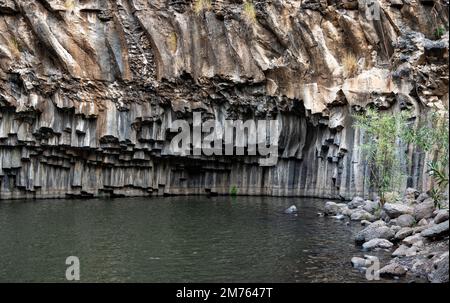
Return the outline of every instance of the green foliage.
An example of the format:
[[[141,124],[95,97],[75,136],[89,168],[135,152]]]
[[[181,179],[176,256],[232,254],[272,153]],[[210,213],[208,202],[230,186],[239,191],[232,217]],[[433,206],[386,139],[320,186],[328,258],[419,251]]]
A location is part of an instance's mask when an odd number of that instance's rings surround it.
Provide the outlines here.
[[[402,181],[405,177],[401,165],[405,159],[402,159],[401,153],[398,153],[398,143],[408,126],[407,118],[409,114],[405,112],[390,114],[392,113],[382,113],[374,109],[369,109],[363,114],[359,114],[354,116],[356,122],[354,126],[362,131],[365,136],[365,142],[361,146],[364,159],[367,161],[371,173],[370,180],[373,186],[377,191],[380,196],[382,206],[386,200],[385,194],[389,192],[397,192]]]
[[[434,34],[435,34],[436,39],[441,39],[445,32],[445,29],[442,27],[437,27],[435,30]]]
[[[238,190],[238,188],[234,185],[233,185],[230,190],[230,195],[233,196],[237,196]]]
[[[406,133],[406,137],[409,143],[415,144],[425,152],[431,153],[433,159],[427,163],[428,168],[427,173],[431,176],[434,186],[430,192],[431,197],[435,200],[438,207],[440,206],[440,203],[443,198],[443,195],[449,184],[448,166],[449,164],[449,119],[448,111],[435,111],[437,110],[431,112],[425,124],[421,125],[415,129],[411,129]]]

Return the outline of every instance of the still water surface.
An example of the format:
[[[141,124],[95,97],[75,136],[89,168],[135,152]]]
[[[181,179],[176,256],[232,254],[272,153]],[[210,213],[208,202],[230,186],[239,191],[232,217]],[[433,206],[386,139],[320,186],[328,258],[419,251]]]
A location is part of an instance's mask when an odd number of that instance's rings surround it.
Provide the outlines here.
[[[39,282],[65,282],[65,261],[68,256],[78,256],[81,262],[81,282],[365,282],[365,276],[350,266],[351,257],[365,254],[352,241],[353,233],[362,228],[356,223],[347,226],[340,221],[316,216],[326,201],[310,199],[262,197],[167,197],[163,198],[132,198],[75,200],[0,201],[0,281]],[[294,203],[300,212],[297,216],[283,214],[283,210]],[[386,257],[386,253],[379,252],[380,257]]]

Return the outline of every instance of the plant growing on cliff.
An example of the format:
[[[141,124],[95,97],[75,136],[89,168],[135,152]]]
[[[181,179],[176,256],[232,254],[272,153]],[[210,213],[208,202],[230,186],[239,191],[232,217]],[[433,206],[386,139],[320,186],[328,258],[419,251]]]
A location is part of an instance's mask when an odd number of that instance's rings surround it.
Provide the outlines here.
[[[75,4],[74,0],[67,0],[64,2],[64,6],[67,10],[71,11],[75,9]]]
[[[211,0],[195,0],[194,3],[194,10],[195,14],[199,15],[205,10],[210,10],[212,7]]]
[[[22,48],[21,43],[16,39],[18,38],[12,37],[9,41],[9,47],[12,52],[13,56],[17,59],[20,58],[21,52],[22,52]]]
[[[167,42],[168,49],[173,53],[175,53],[178,47],[177,36],[175,32],[172,32],[172,33],[168,35],[166,42]]]
[[[399,141],[408,126],[407,119],[407,114],[403,112],[399,113],[382,113],[374,109],[367,109],[365,113],[354,115],[355,122],[354,126],[363,132],[365,140],[361,147],[363,156],[370,170],[370,180],[374,188],[378,193],[380,197],[380,203],[383,205],[386,201],[386,196],[388,192],[397,192],[404,177],[401,166],[405,159],[402,159],[402,153],[398,152]]]
[[[246,0],[243,4],[243,13],[245,17],[245,18],[248,22],[253,24],[254,23],[256,22],[256,10],[252,2]]]
[[[233,196],[237,196],[238,190],[236,186],[234,185],[233,185],[230,190],[230,195]]]
[[[343,66],[344,73],[344,77],[351,77],[355,75],[358,69],[358,61],[356,57],[353,53],[349,52],[345,54],[342,62]]]
[[[435,34],[434,32],[436,39],[441,39],[445,32],[445,29],[443,27],[439,27],[435,29]]]

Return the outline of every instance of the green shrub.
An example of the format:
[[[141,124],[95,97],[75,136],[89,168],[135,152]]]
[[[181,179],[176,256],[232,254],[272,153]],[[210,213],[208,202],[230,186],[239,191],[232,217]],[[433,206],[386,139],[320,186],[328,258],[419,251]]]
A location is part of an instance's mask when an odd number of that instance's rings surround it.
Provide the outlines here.
[[[407,113],[382,113],[374,109],[369,109],[363,114],[354,115],[355,122],[354,126],[364,132],[365,140],[361,146],[363,158],[365,159],[370,170],[370,180],[371,184],[380,196],[380,202],[382,205],[387,201],[385,195],[389,192],[398,192],[400,186],[405,177],[401,166],[407,157],[402,158],[401,153],[398,152],[398,141],[408,126],[407,121]]]
[[[230,190],[230,195],[233,196],[237,196],[238,190],[238,188],[237,187],[233,185]]]
[[[445,29],[443,27],[439,27],[437,28],[436,28],[434,33],[436,38],[437,39],[441,39],[445,32]]]
[[[439,111],[433,110],[427,118],[425,123],[414,129],[410,129],[406,132],[405,136],[408,142],[416,145],[424,151],[432,154],[433,159],[426,164],[428,168],[427,173],[431,176],[433,183],[433,187],[430,191],[430,194],[435,201],[437,207],[440,207],[440,203],[444,198],[444,194],[448,187],[449,183],[448,164],[449,166],[449,115],[448,111]]]

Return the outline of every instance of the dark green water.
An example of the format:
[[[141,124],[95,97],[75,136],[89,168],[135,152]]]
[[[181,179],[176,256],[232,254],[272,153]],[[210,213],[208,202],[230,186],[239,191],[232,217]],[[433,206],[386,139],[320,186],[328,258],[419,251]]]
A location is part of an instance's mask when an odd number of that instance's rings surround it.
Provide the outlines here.
[[[81,262],[81,282],[298,282],[331,282],[366,281],[363,274],[353,269],[350,264],[351,257],[364,255],[360,249],[354,246],[352,237],[359,224],[347,226],[336,220],[318,217],[317,212],[321,210],[325,201],[294,198],[246,197],[172,197],[168,198],[138,198],[79,200],[0,201],[0,281],[65,282],[66,260],[68,256],[78,256]],[[298,216],[283,214],[283,210],[292,204],[296,204],[299,210]]]

